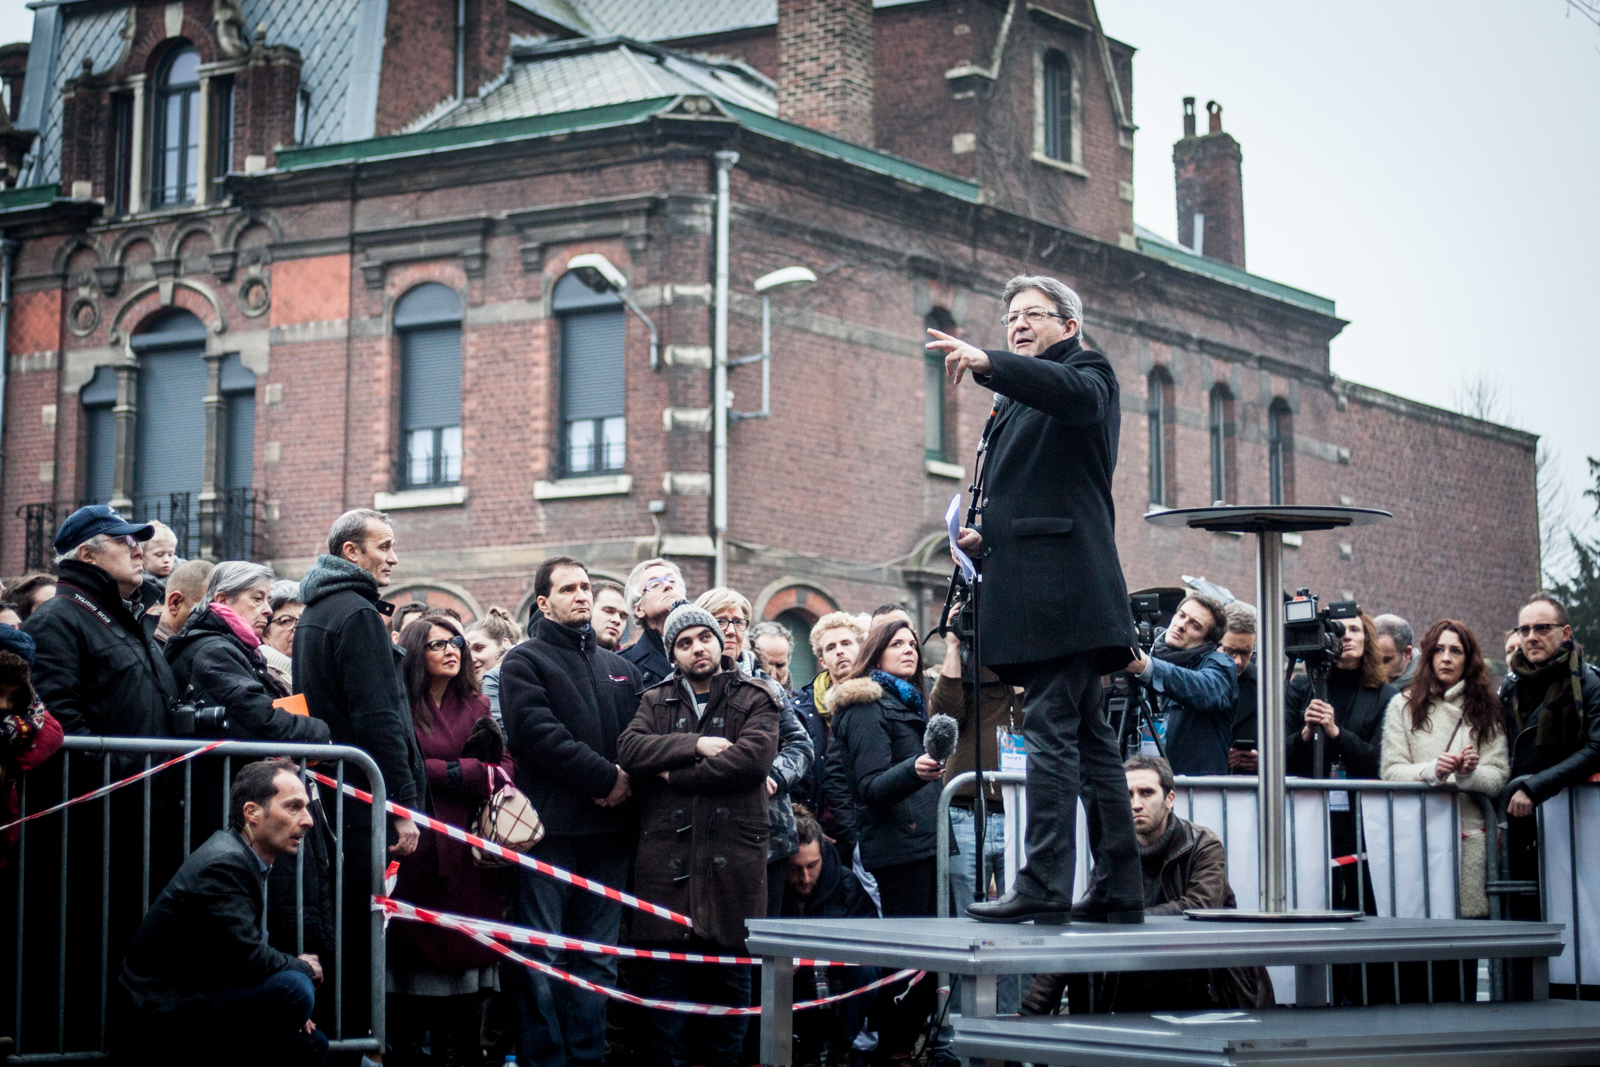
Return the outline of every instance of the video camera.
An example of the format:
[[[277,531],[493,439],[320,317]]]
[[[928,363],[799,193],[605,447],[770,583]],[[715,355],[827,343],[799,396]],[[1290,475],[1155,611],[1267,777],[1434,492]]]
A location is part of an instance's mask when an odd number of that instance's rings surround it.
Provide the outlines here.
[[[1129,600],[1136,627],[1138,644],[1141,650],[1147,653],[1151,651],[1154,645],[1156,630],[1164,614],[1161,607],[1159,593],[1130,593]]]
[[[1110,687],[1106,695],[1106,715],[1119,739],[1119,752],[1125,757],[1130,750],[1137,754],[1142,740],[1141,727],[1148,729],[1158,751],[1164,755],[1162,732],[1157,723],[1154,704],[1147,688],[1135,677],[1124,670],[1112,674]],[[1143,592],[1130,594],[1129,605],[1134,620],[1139,648],[1146,656],[1153,650],[1159,625],[1171,613],[1163,611],[1160,592]]]
[[[171,713],[171,722],[174,735],[184,737],[200,735],[209,736],[220,736],[226,733],[230,725],[227,715],[229,710],[224,706],[203,705],[196,701],[185,701],[174,706]]]
[[[1359,618],[1360,608],[1356,601],[1337,601],[1318,611],[1319,598],[1307,588],[1301,588],[1285,602],[1284,652],[1287,659],[1304,661],[1310,670],[1325,663],[1330,667],[1341,657],[1345,630],[1341,620]]]

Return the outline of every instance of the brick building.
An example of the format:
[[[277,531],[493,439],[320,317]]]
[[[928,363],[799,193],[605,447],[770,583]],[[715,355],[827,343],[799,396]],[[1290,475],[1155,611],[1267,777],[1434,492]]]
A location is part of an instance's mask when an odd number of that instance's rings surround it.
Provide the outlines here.
[[[1183,247],[1133,227],[1132,48],[1105,36],[1091,0],[539,0],[137,0],[40,5],[27,56],[0,51],[14,129],[0,130],[0,222],[10,247],[0,505],[0,572],[38,565],[56,520],[81,501],[107,501],[179,527],[186,552],[263,557],[288,576],[303,573],[337,512],[374,505],[393,516],[402,558],[394,598],[525,610],[537,561],[564,551],[615,577],[657,550],[680,561],[697,592],[721,565],[764,615],[801,627],[824,610],[902,600],[930,612],[949,570],[938,544],[944,504],[961,489],[990,396],[972,385],[948,389],[920,346],[927,324],[999,346],[1000,287],[1020,270],[1058,275],[1084,296],[1087,339],[1111,358],[1124,384],[1119,543],[1132,588],[1202,575],[1253,598],[1249,546],[1230,536],[1154,529],[1137,517],[1151,507],[1273,500],[1389,507],[1397,519],[1378,529],[1308,536],[1286,560],[1286,581],[1425,622],[1452,613],[1486,636],[1504,627],[1538,575],[1532,436],[1334,378],[1327,345],[1343,326],[1332,302],[1245,271],[1240,148],[1222,129],[1220,107],[1174,147]],[[718,496],[715,382],[723,358],[732,395],[725,494]],[[807,267],[815,282],[756,293],[754,282],[785,266]],[[769,314],[771,363],[761,366],[763,314]]]

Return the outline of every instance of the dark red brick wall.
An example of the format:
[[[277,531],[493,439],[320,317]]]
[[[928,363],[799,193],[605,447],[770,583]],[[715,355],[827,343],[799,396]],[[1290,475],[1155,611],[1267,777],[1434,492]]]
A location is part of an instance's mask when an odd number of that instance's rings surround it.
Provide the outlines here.
[[[874,82],[873,0],[778,0],[777,47],[778,58],[777,103],[780,117],[862,144],[874,144],[873,86]]]
[[[390,0],[387,11],[383,68],[380,81],[375,132],[380,135],[398,132],[455,94],[456,46],[456,0]],[[484,84],[500,76],[508,53],[511,28],[505,0],[468,0],[466,7],[465,91],[475,95]]]

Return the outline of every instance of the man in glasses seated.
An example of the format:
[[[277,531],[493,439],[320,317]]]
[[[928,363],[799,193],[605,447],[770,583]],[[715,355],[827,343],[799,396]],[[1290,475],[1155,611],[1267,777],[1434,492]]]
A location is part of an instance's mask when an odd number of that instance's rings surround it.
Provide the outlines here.
[[[641,678],[641,688],[648,688],[665,679],[674,669],[662,638],[662,628],[674,604],[688,595],[681,571],[675,564],[659,557],[640,562],[631,572],[626,587],[626,596],[629,608],[641,624],[639,640],[619,653],[638,668]]]

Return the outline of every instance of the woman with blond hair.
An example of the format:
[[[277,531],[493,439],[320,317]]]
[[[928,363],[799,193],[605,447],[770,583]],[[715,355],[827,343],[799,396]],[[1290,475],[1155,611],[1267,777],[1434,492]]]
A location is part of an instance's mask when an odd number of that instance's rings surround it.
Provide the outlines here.
[[[491,713],[497,722],[501,719],[499,700],[500,665],[505,653],[523,640],[523,634],[506,609],[492,605],[483,618],[477,619],[467,626],[464,634],[471,663],[471,672],[482,695],[488,699]]]

